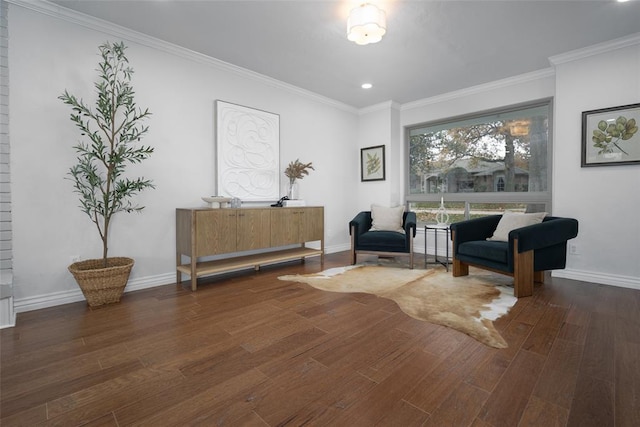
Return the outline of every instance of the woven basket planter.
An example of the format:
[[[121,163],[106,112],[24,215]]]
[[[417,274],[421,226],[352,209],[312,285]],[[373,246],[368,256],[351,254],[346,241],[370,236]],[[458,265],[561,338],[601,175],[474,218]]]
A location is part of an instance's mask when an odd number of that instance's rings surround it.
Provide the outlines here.
[[[134,259],[123,257],[107,258],[107,266],[105,269],[103,259],[90,259],[74,263],[68,267],[77,282],[90,306],[99,306],[119,302],[129,278],[130,273],[134,263]]]

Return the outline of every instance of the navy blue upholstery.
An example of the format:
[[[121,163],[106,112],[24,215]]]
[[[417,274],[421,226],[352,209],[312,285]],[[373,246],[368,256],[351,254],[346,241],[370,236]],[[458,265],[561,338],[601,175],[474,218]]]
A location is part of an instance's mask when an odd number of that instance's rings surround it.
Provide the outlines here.
[[[509,234],[509,242],[486,241],[487,238],[492,236],[502,216],[497,214],[452,224],[451,227],[453,244],[454,276],[468,275],[468,265],[484,268],[514,276],[515,287],[522,285],[524,290],[518,295],[518,289],[515,290],[516,296],[528,296],[530,287],[532,293],[533,283],[517,283],[521,280],[537,279],[542,282],[544,270],[565,269],[566,261],[566,246],[568,240],[577,236],[578,230],[578,221],[574,219],[549,216],[545,217],[542,223],[528,226],[513,230]],[[522,264],[533,271],[517,271]],[[533,257],[531,261],[523,261],[522,254]]]
[[[405,212],[403,215],[403,225],[404,233],[389,231],[370,231],[372,224],[371,211],[362,211],[355,216],[349,223],[349,232],[351,236],[351,244],[352,264],[356,263],[357,254],[373,254],[395,256],[409,256],[410,262],[410,267],[413,268],[413,239],[416,234],[416,217],[415,212]]]

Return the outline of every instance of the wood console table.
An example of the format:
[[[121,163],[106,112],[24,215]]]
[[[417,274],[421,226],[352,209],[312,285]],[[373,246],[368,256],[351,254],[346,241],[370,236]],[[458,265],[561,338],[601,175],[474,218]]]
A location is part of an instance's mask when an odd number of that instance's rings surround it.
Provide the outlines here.
[[[279,208],[263,207],[261,208],[222,208],[218,209],[204,208],[176,208],[176,255],[177,283],[182,283],[182,274],[190,275],[192,291],[196,290],[198,277],[229,271],[252,267],[257,270],[263,265],[316,256],[320,256],[324,263],[324,207],[285,207]],[[281,247],[299,244],[299,247],[278,249],[274,251],[248,255],[241,253],[247,251]],[[198,258],[234,253],[232,257],[211,261],[199,262]],[[306,247],[305,242],[320,241],[320,250]],[[189,257],[189,263],[182,263],[182,256]]]

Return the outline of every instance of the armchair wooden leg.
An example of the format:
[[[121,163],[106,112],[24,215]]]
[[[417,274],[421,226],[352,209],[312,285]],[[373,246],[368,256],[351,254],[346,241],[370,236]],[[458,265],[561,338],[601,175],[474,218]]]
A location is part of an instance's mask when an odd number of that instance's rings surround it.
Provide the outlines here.
[[[452,261],[452,273],[453,277],[467,276],[469,273],[469,265],[462,262],[454,257]]]
[[[350,253],[351,261],[351,265],[355,265],[357,260],[357,255],[355,251],[355,229],[352,227],[350,235],[351,235],[351,248]]]
[[[542,285],[545,281],[545,276],[544,271],[535,271],[534,274],[534,282],[537,283],[542,283]]]
[[[410,269],[413,269],[414,267],[414,259],[413,242],[413,238],[411,238],[410,241],[410,246],[409,261]]]
[[[533,295],[534,271],[533,272],[534,260],[534,255],[533,250],[525,252],[518,253],[517,248],[517,239],[514,243],[514,296],[518,298],[525,297]]]
[[[451,238],[453,242],[453,246],[454,250],[452,256],[452,273],[453,277],[467,276],[469,273],[469,265],[462,262],[456,258],[456,236],[454,230],[451,233]]]

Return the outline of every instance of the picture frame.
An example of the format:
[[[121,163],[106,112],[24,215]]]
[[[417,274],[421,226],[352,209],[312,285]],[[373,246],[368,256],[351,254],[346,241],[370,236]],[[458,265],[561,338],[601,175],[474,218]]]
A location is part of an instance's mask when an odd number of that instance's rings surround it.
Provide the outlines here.
[[[274,201],[280,197],[279,147],[280,141],[279,115],[261,110],[216,99],[215,110],[217,180],[216,185],[217,196],[241,198],[242,201],[255,202]]]
[[[640,103],[587,111],[582,112],[582,139],[581,162],[582,167],[640,164],[640,132],[638,128],[640,121]]]
[[[380,145],[378,146],[367,147],[361,149],[361,182],[376,181],[385,181],[385,145]]]

